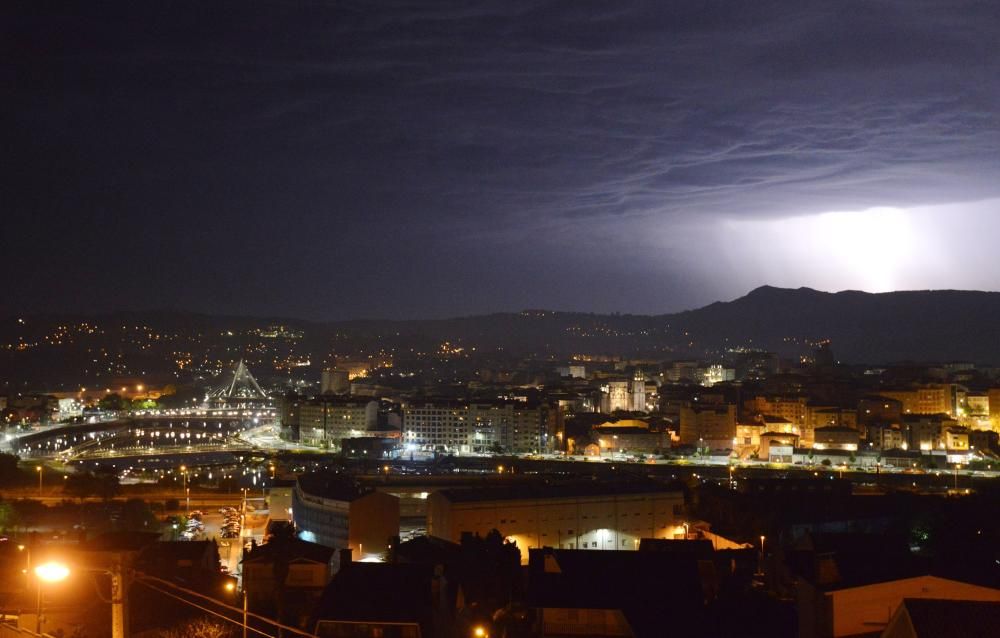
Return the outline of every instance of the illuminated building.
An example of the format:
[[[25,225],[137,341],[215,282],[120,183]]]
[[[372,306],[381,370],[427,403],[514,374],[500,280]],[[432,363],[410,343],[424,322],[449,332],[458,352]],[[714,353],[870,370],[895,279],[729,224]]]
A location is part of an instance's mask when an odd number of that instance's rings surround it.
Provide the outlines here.
[[[965,396],[965,405],[966,415],[972,417],[989,417],[990,411],[990,398],[988,393],[967,393]]]
[[[880,450],[902,449],[910,447],[901,428],[895,424],[872,424],[866,427],[866,439],[872,448]]]
[[[631,394],[632,396],[630,410],[638,412],[644,412],[647,410],[646,401],[646,392],[645,377],[640,370],[636,370],[631,383]]]
[[[801,444],[806,447],[812,446],[815,441],[814,431],[819,428],[835,426],[856,429],[858,425],[857,410],[836,407],[818,406],[807,406],[806,419],[800,430],[801,438]]]
[[[950,427],[945,429],[943,439],[945,448],[949,454],[966,453],[970,451],[969,430],[963,427]]]
[[[561,366],[556,369],[559,375],[563,377],[586,379],[586,370],[585,366],[577,364],[571,364],[567,366]]]
[[[327,395],[329,394],[340,395],[349,393],[351,388],[349,371],[345,369],[334,368],[323,370],[321,374],[321,394]]]
[[[443,490],[431,494],[428,500],[428,535],[459,543],[464,532],[484,535],[495,528],[509,540],[516,541],[525,562],[530,548],[553,547],[568,549],[614,550],[636,550],[642,538],[673,538],[684,531],[679,525],[684,506],[683,493],[652,484],[624,485],[588,482],[562,485],[525,485]]]
[[[951,385],[928,385],[906,390],[881,390],[879,394],[888,398],[898,400],[901,404],[903,414],[910,414],[927,415],[940,414],[955,415],[955,387]]]
[[[703,370],[701,376],[701,384],[705,386],[710,387],[716,384],[735,380],[735,369],[723,367],[722,365],[711,365]]]
[[[791,448],[793,449],[799,445],[800,436],[796,434],[787,432],[779,432],[767,431],[760,434],[760,446],[757,458],[771,461],[790,462],[785,458],[776,458],[775,450]]]
[[[760,444],[760,436],[765,430],[765,426],[757,420],[749,423],[738,423],[736,426],[736,442],[733,448],[741,458],[747,458],[755,454],[760,458],[759,452]]]
[[[804,397],[775,397],[757,396],[746,402],[747,411],[754,414],[782,417],[797,427],[799,432],[806,423],[808,408],[808,400]]]
[[[404,449],[446,452],[451,453],[485,453],[494,451],[498,446],[506,452],[523,453],[545,449],[546,411],[543,407],[520,402],[476,403],[439,401],[429,403],[408,405],[403,408],[403,421],[402,436]]]
[[[934,415],[904,415],[901,425],[909,449],[925,451],[943,449],[944,445],[943,436],[944,430],[958,425],[957,421],[943,414]]]
[[[675,361],[667,371],[663,372],[666,380],[675,383],[685,380],[690,381],[695,381],[699,376],[699,363],[695,361]]]
[[[610,414],[619,411],[631,411],[633,399],[630,393],[630,381],[620,380],[611,380],[602,386],[601,409],[602,413]]]
[[[376,429],[378,421],[379,402],[371,400],[327,397],[322,396],[298,404],[297,418],[299,431],[299,441],[307,445],[314,445],[339,449],[342,439],[363,436],[364,432]]]
[[[695,445],[718,449],[731,449],[733,445],[733,440],[736,435],[736,406],[728,403],[711,403],[703,404],[692,402],[683,406],[680,411],[680,440],[682,444]]]
[[[851,587],[824,587],[802,582],[798,586],[799,634],[800,638],[835,638],[852,636],[877,635],[890,624],[893,614],[906,599],[933,599],[937,601],[983,601],[1000,602],[1000,590],[927,575]],[[904,636],[898,633],[881,633],[882,636]]]
[[[840,426],[829,426],[815,429],[813,448],[819,450],[836,450],[857,451],[859,446],[860,438],[860,433],[857,429]]]
[[[592,440],[597,441],[601,449],[607,452],[618,453],[646,454],[659,453],[671,447],[671,432],[663,427],[653,428],[645,421],[634,419],[627,419],[618,421],[603,423],[592,428]]]
[[[326,472],[319,472],[299,475],[292,496],[292,517],[301,539],[335,549],[351,548],[357,556],[382,553],[386,551],[389,539],[399,535],[399,499],[393,495],[361,487],[344,476]]]
[[[990,421],[994,431],[1000,432],[1000,388],[992,388],[987,391],[989,414]]]

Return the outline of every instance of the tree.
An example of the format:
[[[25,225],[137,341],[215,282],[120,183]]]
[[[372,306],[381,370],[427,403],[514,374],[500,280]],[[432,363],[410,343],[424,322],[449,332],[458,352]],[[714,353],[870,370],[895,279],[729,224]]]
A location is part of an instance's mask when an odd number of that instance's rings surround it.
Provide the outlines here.
[[[67,479],[64,482],[63,493],[74,498],[78,498],[82,500],[94,494],[96,489],[94,474],[86,473],[78,473],[67,475]]]
[[[200,617],[180,623],[172,628],[154,633],[155,638],[236,638],[236,625],[205,617]]]
[[[147,410],[156,409],[158,405],[157,401],[149,398],[145,398],[141,399],[136,399],[132,401],[130,407],[134,410]]]
[[[0,502],[0,531],[6,532],[8,529],[16,528],[19,523],[19,519],[18,514],[14,507],[8,502]]]
[[[0,453],[0,487],[12,487],[21,485],[27,482],[27,474],[19,469],[18,464],[20,460],[18,456],[12,454]]]
[[[120,493],[120,482],[118,476],[108,473],[97,476],[96,494],[105,500],[109,500]]]
[[[122,398],[118,393],[110,393],[98,401],[98,407],[103,410],[110,411],[119,411],[127,408],[127,401]]]

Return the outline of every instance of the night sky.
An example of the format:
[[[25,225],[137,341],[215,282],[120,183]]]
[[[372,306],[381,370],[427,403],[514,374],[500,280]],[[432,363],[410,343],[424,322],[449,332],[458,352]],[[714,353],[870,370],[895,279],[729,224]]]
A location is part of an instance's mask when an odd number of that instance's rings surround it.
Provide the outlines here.
[[[493,1],[147,2],[4,2],[0,10],[0,168],[4,277],[0,314],[159,308],[326,319],[439,317],[528,308],[649,313],[674,311],[740,295],[761,284],[826,289],[1000,288],[1000,2],[943,0],[549,2]]]

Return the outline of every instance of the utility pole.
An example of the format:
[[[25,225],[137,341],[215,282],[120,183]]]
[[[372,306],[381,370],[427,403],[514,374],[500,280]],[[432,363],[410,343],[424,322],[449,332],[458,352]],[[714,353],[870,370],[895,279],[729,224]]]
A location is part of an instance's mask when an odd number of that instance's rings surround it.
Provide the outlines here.
[[[122,558],[119,553],[112,560],[112,564],[108,570],[111,580],[112,631],[112,638],[124,638],[128,637],[127,600],[128,587],[125,581],[126,576],[122,567]]]

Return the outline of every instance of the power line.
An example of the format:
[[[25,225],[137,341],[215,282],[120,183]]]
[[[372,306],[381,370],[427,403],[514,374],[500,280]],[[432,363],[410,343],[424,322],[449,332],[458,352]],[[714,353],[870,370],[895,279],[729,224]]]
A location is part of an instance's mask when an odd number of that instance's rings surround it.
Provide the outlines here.
[[[243,623],[208,608],[200,605],[163,589],[143,580],[137,580],[136,582],[165,595],[185,603],[207,613],[237,625],[243,628]],[[248,624],[245,628],[267,638],[275,638],[275,637],[262,631],[252,627]]]
[[[139,572],[135,572],[135,582],[140,582],[148,587],[157,589],[145,581],[149,581],[172,588],[208,601],[220,607],[244,615],[243,610],[196,591],[185,588],[169,581]],[[315,635],[302,630],[279,622],[252,612],[246,612],[247,616],[281,629],[309,638],[315,638]],[[164,592],[183,601],[193,605],[189,600]],[[262,631],[254,630],[266,636]]]

